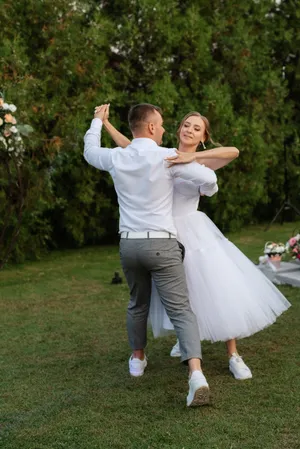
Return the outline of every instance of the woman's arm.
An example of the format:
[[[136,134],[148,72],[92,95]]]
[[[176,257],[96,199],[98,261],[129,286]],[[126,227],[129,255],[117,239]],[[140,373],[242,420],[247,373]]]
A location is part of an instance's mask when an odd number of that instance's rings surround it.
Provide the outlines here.
[[[225,166],[229,164],[232,160],[236,159],[239,155],[239,150],[234,147],[220,147],[195,153],[196,157],[195,160],[199,163],[204,165],[212,169],[212,170],[216,170]]]
[[[110,104],[108,104],[105,110],[105,112],[103,118],[103,124],[105,128],[109,134],[118,146],[124,148],[128,146],[128,145],[132,142],[128,139],[113,126],[109,121],[109,112]]]
[[[190,152],[181,152],[177,150],[177,156],[174,156],[166,158],[169,162],[171,166],[175,164],[184,163],[188,163],[193,161],[197,161],[200,164],[204,165],[209,168],[215,171],[216,170],[227,165],[233,160],[238,157],[239,153],[238,149],[234,147],[220,147],[209,150],[189,153]]]
[[[112,138],[116,144],[118,146],[124,148],[128,146],[131,142],[128,138],[121,133],[120,133],[107,119],[103,121],[103,124],[106,130]]]

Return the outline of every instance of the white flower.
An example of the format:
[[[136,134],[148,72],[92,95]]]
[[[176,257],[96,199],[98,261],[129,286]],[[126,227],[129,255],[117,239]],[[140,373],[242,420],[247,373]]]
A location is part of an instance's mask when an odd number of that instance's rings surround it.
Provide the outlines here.
[[[11,132],[13,133],[17,133],[18,131],[18,129],[14,126],[13,125],[10,129]]]
[[[10,111],[9,104],[5,103],[4,102],[2,106],[4,110],[5,109],[9,109]]]
[[[17,109],[17,107],[13,104],[9,104],[8,107],[9,105],[8,109],[9,107],[10,111],[14,113]]]
[[[5,139],[1,136],[0,135],[0,140],[3,144],[5,148],[6,150],[7,148],[7,143]]]
[[[14,148],[13,147],[9,147],[8,150],[8,152],[10,152],[14,151]]]
[[[21,140],[22,142],[22,139],[19,135],[17,138],[16,136],[16,141],[20,142]]]
[[[0,126],[2,126],[3,122],[2,118],[0,118]]]

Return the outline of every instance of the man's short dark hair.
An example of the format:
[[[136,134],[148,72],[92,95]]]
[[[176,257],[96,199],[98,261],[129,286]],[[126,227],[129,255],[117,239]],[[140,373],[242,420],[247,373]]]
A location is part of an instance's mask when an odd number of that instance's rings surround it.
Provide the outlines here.
[[[129,112],[128,117],[129,126],[132,132],[136,131],[137,130],[142,126],[143,122],[147,122],[149,119],[149,115],[150,115],[155,111],[160,112],[158,113],[162,114],[162,109],[157,106],[151,104],[143,103],[131,107]]]

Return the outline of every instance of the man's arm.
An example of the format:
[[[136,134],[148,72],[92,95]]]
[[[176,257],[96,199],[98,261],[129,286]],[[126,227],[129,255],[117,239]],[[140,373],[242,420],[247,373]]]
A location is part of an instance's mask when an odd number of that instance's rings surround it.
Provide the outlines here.
[[[91,165],[101,170],[108,171],[112,170],[112,154],[111,149],[101,147],[101,138],[102,120],[99,118],[93,118],[90,129],[87,132],[84,137],[84,157],[87,162]]]
[[[173,177],[178,177],[192,182],[199,188],[199,192],[207,196],[211,196],[215,194],[218,190],[217,182],[217,178],[215,174],[211,169],[199,164],[196,162],[191,162],[190,164],[178,165],[174,165],[169,168]]]

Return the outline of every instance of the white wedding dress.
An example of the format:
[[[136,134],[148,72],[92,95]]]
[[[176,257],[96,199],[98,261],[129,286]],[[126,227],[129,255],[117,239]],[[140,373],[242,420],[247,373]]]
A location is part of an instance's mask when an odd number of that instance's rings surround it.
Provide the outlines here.
[[[199,200],[199,191],[193,183],[176,178],[174,187],[173,208],[173,215],[178,234],[178,240],[184,245],[186,250],[184,264],[191,307],[197,318],[201,340],[218,341],[226,341],[230,339],[247,337],[272,324],[278,316],[288,309],[291,305],[281,293],[239,249],[225,237],[209,218],[202,212],[197,211]],[[153,282],[149,317],[155,337],[164,335],[174,329],[166,313]]]

